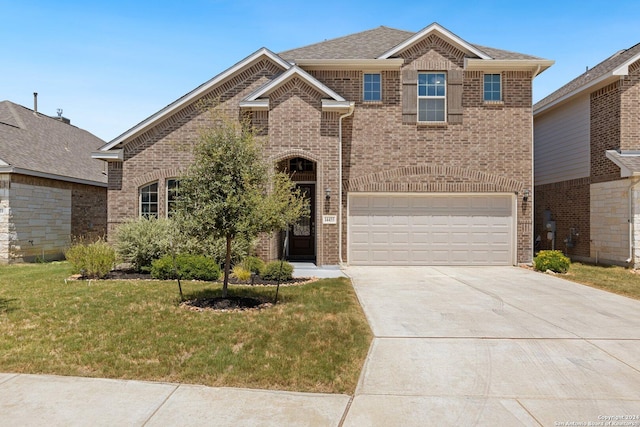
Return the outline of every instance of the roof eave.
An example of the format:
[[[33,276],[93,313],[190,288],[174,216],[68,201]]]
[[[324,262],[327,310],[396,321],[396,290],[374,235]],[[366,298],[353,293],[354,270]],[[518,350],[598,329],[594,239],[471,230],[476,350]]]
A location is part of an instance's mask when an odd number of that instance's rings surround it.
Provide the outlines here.
[[[232,76],[240,70],[251,65],[263,56],[267,56],[285,70],[291,67],[290,63],[281,58],[277,55],[266,48],[262,48],[255,52],[213,78],[148,118],[116,138],[99,149],[101,151],[107,151],[115,147],[119,144],[137,136],[143,133],[160,121],[178,111],[190,103],[204,95]]]
[[[620,157],[624,155],[615,150],[605,150],[606,157],[616,164],[616,166],[620,167],[620,176],[624,178],[625,177],[629,177],[634,176],[632,177],[640,176],[640,170],[633,170],[623,163],[620,158]],[[636,157],[640,157],[639,155],[633,155]]]
[[[349,101],[339,101],[326,99],[322,99],[322,111],[327,112],[334,112],[345,113],[349,111],[356,104]]]
[[[505,60],[465,58],[465,70],[474,71],[517,71],[521,70],[530,71],[537,71],[536,75],[544,71],[553,65],[556,62],[552,60],[534,59],[517,59]]]
[[[372,71],[395,70],[400,69],[404,64],[404,59],[400,58],[391,58],[387,59],[304,59],[296,60],[295,64],[306,70],[353,70]]]
[[[108,184],[107,182],[97,181],[79,178],[53,174],[10,166],[0,166],[0,173],[11,173],[55,180],[95,186],[103,187],[107,188]]]
[[[100,160],[109,161],[123,161],[123,155],[124,149],[112,149],[108,151],[100,151],[91,153],[91,158]]]
[[[534,109],[533,114],[536,115],[551,109],[560,104],[586,91],[591,92],[601,88],[622,78],[622,75],[616,75],[611,71],[579,87],[557,99],[542,106]]]

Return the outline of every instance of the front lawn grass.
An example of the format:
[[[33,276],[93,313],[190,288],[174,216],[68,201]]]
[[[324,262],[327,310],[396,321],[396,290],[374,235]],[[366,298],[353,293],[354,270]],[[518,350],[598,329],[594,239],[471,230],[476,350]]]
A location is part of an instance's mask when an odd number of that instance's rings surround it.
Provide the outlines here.
[[[640,299],[640,274],[619,266],[612,266],[594,265],[579,263],[572,263],[568,272],[560,276],[569,280],[629,297],[636,299]]]
[[[207,311],[197,312],[180,307],[176,281],[63,281],[72,273],[67,263],[0,266],[0,372],[46,374],[160,381],[222,386],[353,394],[372,336],[350,282],[345,279],[327,279],[299,286],[280,287],[278,305],[259,311],[227,313]],[[186,298],[220,295],[221,284],[188,281],[182,283]],[[230,295],[240,296],[275,295],[275,287],[230,287]]]

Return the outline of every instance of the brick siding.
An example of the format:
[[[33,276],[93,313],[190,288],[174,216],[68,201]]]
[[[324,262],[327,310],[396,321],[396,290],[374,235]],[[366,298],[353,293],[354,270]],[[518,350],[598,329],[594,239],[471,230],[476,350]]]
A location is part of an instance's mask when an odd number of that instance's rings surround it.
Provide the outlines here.
[[[346,262],[347,191],[468,192],[472,193],[517,192],[532,188],[532,167],[531,72],[503,72],[504,103],[486,104],[482,101],[482,72],[464,72],[463,123],[433,126],[402,124],[401,71],[382,71],[383,100],[379,102],[362,102],[363,73],[359,71],[311,70],[310,74],[348,100],[357,103],[353,115],[343,120],[343,183],[338,183],[338,153],[339,114],[322,112],[321,94],[300,79],[294,78],[269,94],[270,110],[250,113],[250,117],[264,139],[265,155],[275,163],[298,155],[314,161],[317,167],[316,194],[317,264],[338,264],[338,241]],[[177,173],[192,161],[187,146],[196,140],[198,127],[208,123],[206,114],[194,104],[127,143],[123,165],[111,164],[109,170],[109,230],[125,219],[137,216],[139,186],[158,180],[160,216],[164,215],[164,180]],[[406,52],[405,67],[433,70],[460,69],[464,64],[462,53],[437,37],[429,37]],[[220,100],[225,110],[238,115],[238,102],[280,70],[264,60],[235,77],[206,98]],[[518,262],[530,262],[532,250],[532,208],[526,204],[518,213]],[[278,236],[263,236],[259,254],[268,259],[275,258],[280,250]],[[339,239],[337,224],[322,225],[321,214],[336,214],[342,208],[343,234]],[[324,188],[330,188],[334,197],[325,201]],[[338,184],[345,190],[341,201],[337,200]]]

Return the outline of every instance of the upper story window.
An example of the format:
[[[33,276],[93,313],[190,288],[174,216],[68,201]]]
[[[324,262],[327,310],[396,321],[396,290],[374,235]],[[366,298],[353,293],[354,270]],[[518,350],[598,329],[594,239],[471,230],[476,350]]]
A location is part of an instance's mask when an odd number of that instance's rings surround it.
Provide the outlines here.
[[[381,101],[381,75],[378,73],[364,73],[363,101]]]
[[[418,122],[445,122],[446,112],[446,73],[440,73],[430,72],[428,73],[418,73]]]
[[[140,188],[139,198],[140,204],[140,216],[147,218],[158,218],[158,183],[156,182]]]
[[[171,218],[176,209],[177,199],[179,192],[179,179],[168,179],[166,183],[166,187],[167,195],[166,199],[167,201],[167,217]]]
[[[484,101],[502,101],[501,86],[501,74],[484,74]]]

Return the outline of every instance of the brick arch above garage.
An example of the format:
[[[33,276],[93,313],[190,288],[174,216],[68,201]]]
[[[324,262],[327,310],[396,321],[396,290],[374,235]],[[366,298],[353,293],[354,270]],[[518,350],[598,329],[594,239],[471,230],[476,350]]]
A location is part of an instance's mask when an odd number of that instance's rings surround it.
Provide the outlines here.
[[[368,192],[447,192],[451,193],[496,192],[521,192],[524,188],[523,182],[507,177],[462,167],[437,165],[424,165],[420,166],[410,166],[378,172],[350,179],[346,184],[345,191]]]

